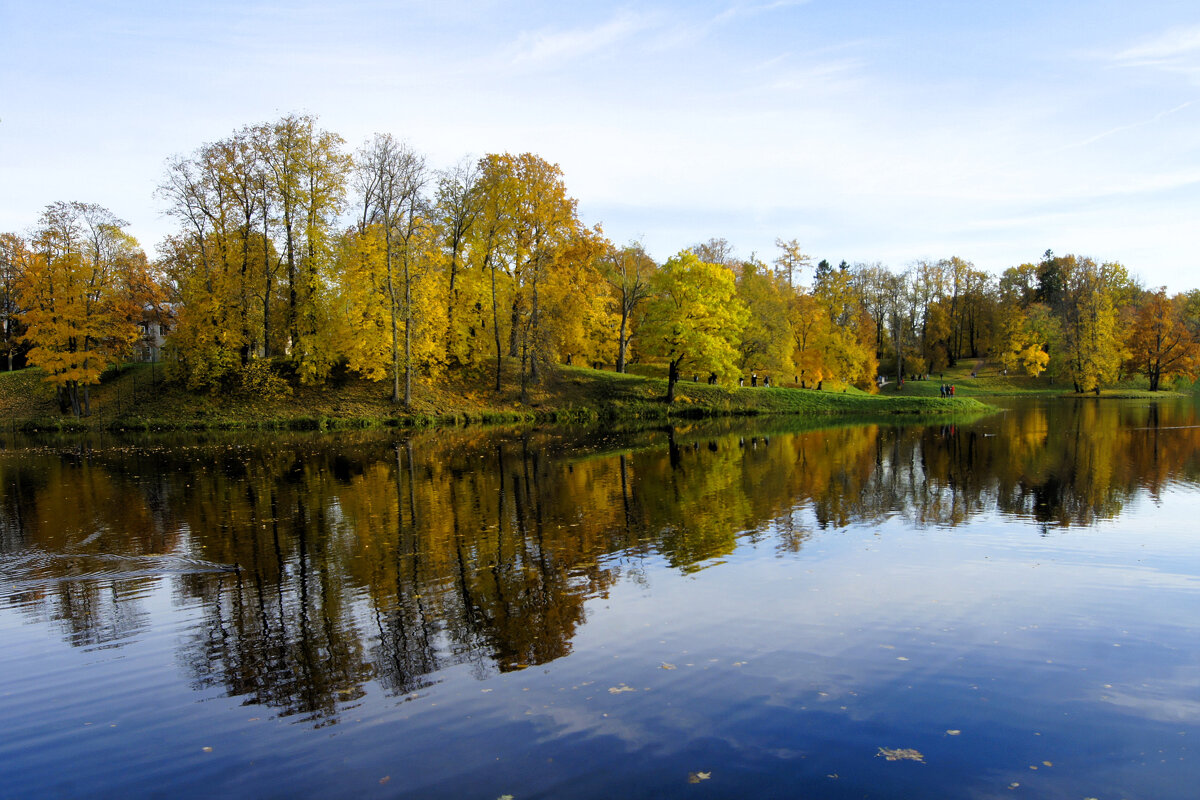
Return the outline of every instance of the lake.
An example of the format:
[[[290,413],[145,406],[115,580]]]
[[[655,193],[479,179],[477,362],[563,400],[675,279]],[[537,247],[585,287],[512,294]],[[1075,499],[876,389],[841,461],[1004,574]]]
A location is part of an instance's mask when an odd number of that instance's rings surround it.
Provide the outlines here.
[[[1200,774],[1200,420],[1191,401],[1038,400],[978,419],[887,426],[771,419],[709,422],[646,430],[472,429],[425,432],[4,439],[0,461],[0,797],[312,797],[529,798],[546,797],[1195,798]]]

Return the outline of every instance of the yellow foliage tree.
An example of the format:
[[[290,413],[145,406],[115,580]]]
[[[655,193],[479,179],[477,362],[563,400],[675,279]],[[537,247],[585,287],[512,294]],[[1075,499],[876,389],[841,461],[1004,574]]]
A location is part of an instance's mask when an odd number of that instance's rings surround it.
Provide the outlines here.
[[[686,365],[714,373],[721,379],[730,380],[737,374],[738,344],[750,314],[737,294],[733,273],[724,266],[702,261],[691,251],[682,251],[663,265],[655,274],[653,280],[654,296],[649,304],[642,334],[645,351],[668,359],[668,380],[667,403],[674,402],[676,385],[682,367]]]
[[[33,251],[19,289],[27,338],[32,346],[28,356],[31,363],[46,371],[46,379],[57,388],[61,405],[78,416],[90,414],[89,386],[98,383],[103,370],[126,355],[140,334],[137,325],[152,287],[147,261],[136,240],[121,229],[127,224],[99,205],[63,201],[46,207],[33,240]]]
[[[1012,371],[1022,370],[1031,377],[1037,377],[1047,368],[1050,358],[1048,350],[1058,338],[1058,325],[1045,305],[1035,303],[1023,308],[1011,301],[1001,307],[998,329],[998,358],[1005,369]]]

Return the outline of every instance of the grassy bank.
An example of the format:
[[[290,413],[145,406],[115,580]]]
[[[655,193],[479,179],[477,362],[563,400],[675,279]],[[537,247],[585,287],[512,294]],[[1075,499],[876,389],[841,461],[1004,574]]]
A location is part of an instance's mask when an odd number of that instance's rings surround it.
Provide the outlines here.
[[[893,380],[880,391],[881,395],[889,397],[939,397],[939,385],[954,384],[956,398],[986,398],[1018,396],[1073,397],[1097,397],[1111,399],[1147,399],[1173,397],[1190,394],[1196,389],[1188,380],[1172,382],[1157,392],[1150,392],[1147,378],[1135,376],[1100,391],[1099,396],[1092,392],[1076,394],[1072,385],[1045,375],[1034,378],[1023,374],[1007,373],[999,363],[982,359],[967,359],[959,362],[956,367],[932,374],[928,380],[906,380],[902,388]]]
[[[665,405],[666,380],[648,375],[624,375],[586,368],[560,367],[522,397],[513,365],[500,393],[492,389],[494,377],[485,371],[464,371],[439,380],[414,382],[413,406],[407,411],[390,401],[390,385],[349,377],[321,387],[293,387],[291,395],[269,398],[242,392],[221,396],[190,392],[164,380],[161,365],[138,364],[111,371],[100,385],[90,388],[92,415],[79,419],[59,412],[53,392],[36,369],[0,374],[0,409],[4,426],[19,430],[95,430],[308,429],[543,421],[560,422],[610,420],[651,421],[681,418],[783,414],[809,416],[848,415],[874,417],[979,413],[989,410],[985,404],[966,396],[944,401],[935,392],[870,395],[852,387],[826,387],[827,391],[779,388],[727,388],[692,382],[679,383],[675,404]]]

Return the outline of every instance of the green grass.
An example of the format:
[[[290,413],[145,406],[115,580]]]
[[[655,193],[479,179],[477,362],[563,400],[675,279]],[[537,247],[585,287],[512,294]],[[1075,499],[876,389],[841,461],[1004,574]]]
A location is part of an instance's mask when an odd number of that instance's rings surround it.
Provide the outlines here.
[[[959,362],[957,366],[940,373],[933,373],[927,381],[906,381],[902,388],[891,382],[880,391],[882,396],[938,397],[940,384],[954,384],[956,397],[981,398],[1015,396],[1045,396],[1050,397],[1073,396],[1097,397],[1094,393],[1076,394],[1072,385],[1044,374],[1036,378],[1010,372],[1006,375],[999,363],[982,359],[967,359]],[[1193,391],[1193,384],[1187,380],[1167,385],[1158,392],[1150,392],[1148,380],[1136,375],[1101,391],[1099,397],[1112,399],[1151,398],[1176,395]]]
[[[494,375],[485,369],[461,371],[438,379],[414,381],[413,405],[408,411],[390,401],[390,385],[351,377],[323,387],[294,386],[292,395],[273,399],[242,395],[217,396],[192,392],[164,381],[161,365],[133,364],[108,372],[101,384],[90,388],[92,415],[79,419],[59,412],[51,389],[36,368],[0,374],[0,410],[7,425],[18,429],[64,431],[102,429],[148,431],[225,429],[298,430],[540,422],[589,423],[604,420],[651,421],[729,416],[780,415],[823,417],[842,415],[879,417],[987,412],[989,407],[965,396],[950,400],[913,393],[875,396],[841,385],[831,390],[721,387],[687,381],[678,383],[676,403],[665,404],[666,382],[663,378],[621,374],[578,367],[559,367],[522,397],[513,363],[506,363],[502,392],[493,391]]]

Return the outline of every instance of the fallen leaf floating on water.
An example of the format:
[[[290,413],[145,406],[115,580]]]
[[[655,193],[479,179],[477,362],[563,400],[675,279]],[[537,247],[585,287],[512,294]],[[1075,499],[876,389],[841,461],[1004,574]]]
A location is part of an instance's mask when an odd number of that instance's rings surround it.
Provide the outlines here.
[[[689,773],[688,780],[689,784],[695,784],[705,780],[709,780],[711,777],[711,772],[695,772]]]
[[[607,691],[611,694],[619,694],[625,692],[633,692],[637,691],[635,688],[627,686],[627,685],[623,683],[616,687],[610,687]]]
[[[666,670],[673,670],[677,668],[674,664],[666,663],[665,662],[661,664],[660,668]]]
[[[961,734],[961,730],[954,729],[946,730],[946,734],[952,736],[957,736]]]
[[[880,747],[876,757],[884,757],[889,761],[909,760],[924,763],[924,755],[915,749],[909,748],[897,748],[895,749]]]

